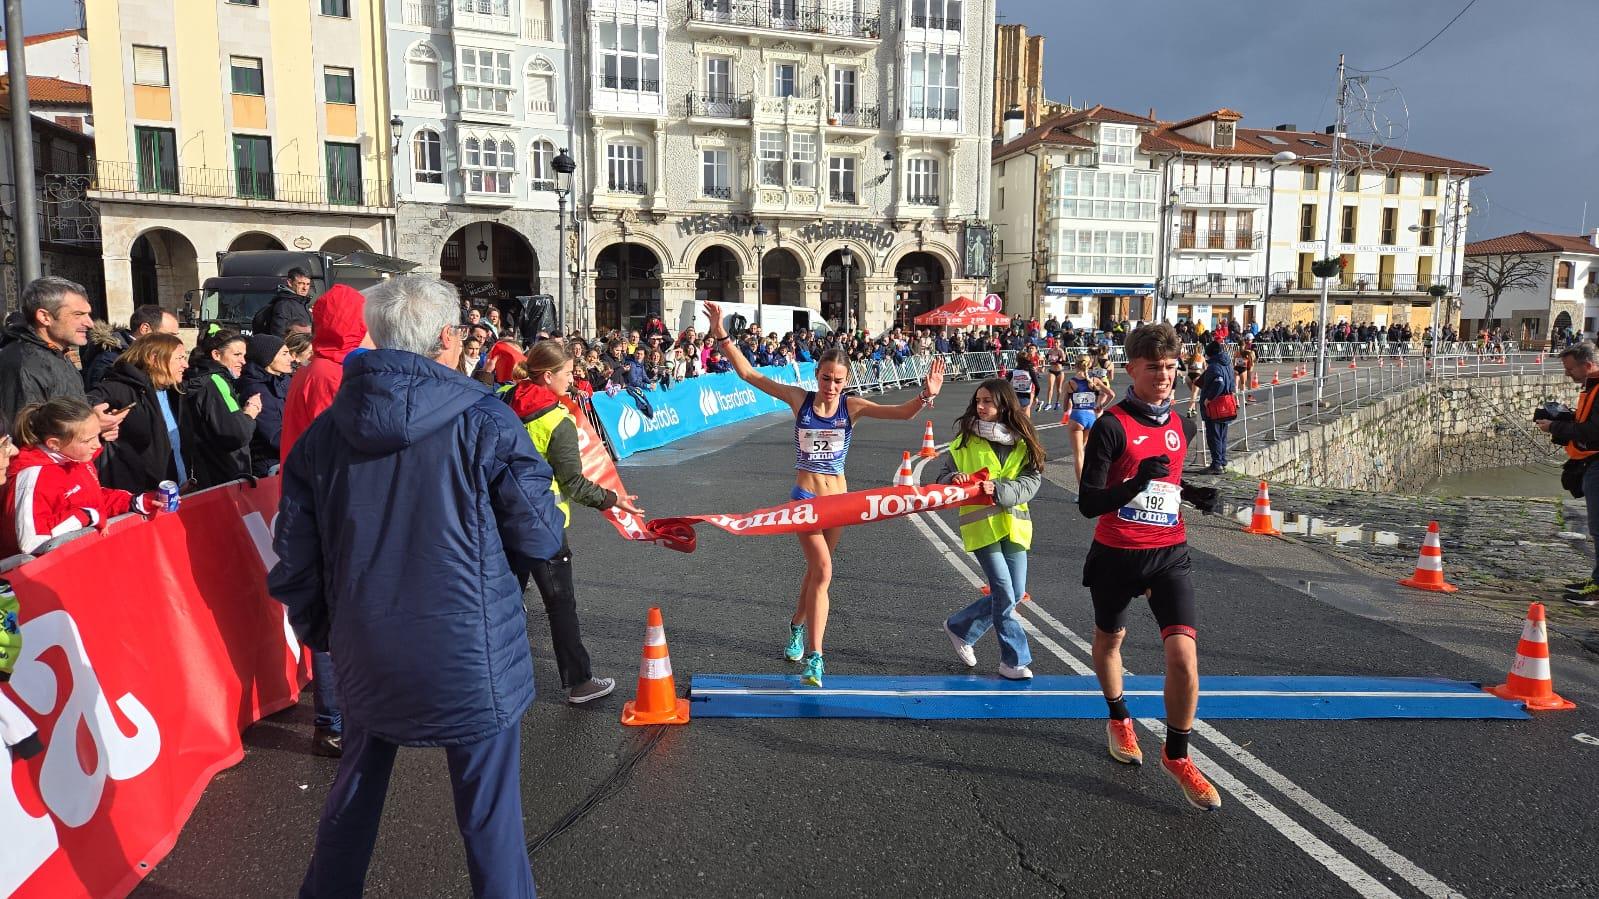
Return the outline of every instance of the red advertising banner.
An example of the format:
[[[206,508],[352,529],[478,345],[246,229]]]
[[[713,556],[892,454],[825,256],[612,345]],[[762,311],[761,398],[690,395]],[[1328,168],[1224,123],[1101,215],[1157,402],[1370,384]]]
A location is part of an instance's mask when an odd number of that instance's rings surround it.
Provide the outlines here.
[[[644,521],[614,508],[603,513],[625,539],[652,542],[685,553],[693,552],[698,542],[694,524],[707,523],[733,534],[755,536],[800,533],[863,524],[966,504],[991,505],[992,497],[983,493],[980,482],[988,477],[983,471],[970,484],[920,487],[883,487],[799,501],[742,514],[710,514],[673,517]],[[578,426],[584,476],[615,493],[627,493],[616,468],[593,426],[574,401],[567,401]]]
[[[0,895],[28,899],[126,896],[170,850],[212,775],[242,759],[241,732],[253,722],[297,701],[306,668],[281,606],[266,593],[265,572],[274,561],[270,533],[279,498],[278,478],[217,488],[185,497],[180,512],[146,521],[131,516],[112,522],[103,533],[80,538],[3,575],[17,593],[24,646],[11,681],[0,689],[0,701],[14,704],[36,724],[47,749],[27,761],[8,761],[8,776],[0,779]]]

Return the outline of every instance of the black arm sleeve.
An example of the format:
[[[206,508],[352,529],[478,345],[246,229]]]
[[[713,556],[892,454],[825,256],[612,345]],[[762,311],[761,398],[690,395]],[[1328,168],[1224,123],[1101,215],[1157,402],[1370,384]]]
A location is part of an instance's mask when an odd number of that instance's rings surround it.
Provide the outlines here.
[[[1145,485],[1135,479],[1114,485],[1107,485],[1111,465],[1125,450],[1126,434],[1116,416],[1106,414],[1099,417],[1091,429],[1085,447],[1085,463],[1079,487],[1078,508],[1084,517],[1096,518],[1123,506],[1141,491]]]

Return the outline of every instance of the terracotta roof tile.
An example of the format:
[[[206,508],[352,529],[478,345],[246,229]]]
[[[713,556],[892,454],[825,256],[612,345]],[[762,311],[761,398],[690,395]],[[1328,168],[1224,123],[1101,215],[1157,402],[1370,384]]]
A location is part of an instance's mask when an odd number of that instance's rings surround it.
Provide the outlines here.
[[[1484,175],[1492,171],[1487,166],[1424,153],[1400,147],[1380,147],[1370,154],[1341,152],[1344,162],[1370,163],[1381,166],[1414,170],[1450,171],[1462,175]],[[1238,128],[1238,137],[1261,146],[1273,146],[1272,153],[1287,149],[1301,156],[1300,163],[1325,164],[1331,160],[1332,136],[1322,133]],[[1268,135],[1284,142],[1279,145],[1265,139]]]
[[[1525,231],[1468,243],[1464,251],[1467,256],[1522,254],[1569,253],[1599,256],[1599,249],[1586,237],[1578,235],[1563,235]]]
[[[77,28],[33,35],[24,36],[24,46],[31,46],[81,34]],[[6,46],[6,41],[0,40],[0,50],[4,50]]]
[[[1060,115],[1047,120],[1010,142],[993,146],[992,161],[998,161],[1040,144],[1090,148],[1096,145],[1092,141],[1070,133],[1070,129],[1078,125],[1097,122],[1151,126],[1156,124],[1153,120],[1100,105]]]
[[[51,105],[88,105],[92,102],[90,86],[46,76],[28,76],[28,91],[30,104]],[[4,96],[6,102],[9,106],[10,82],[10,74],[0,75],[0,96]]]

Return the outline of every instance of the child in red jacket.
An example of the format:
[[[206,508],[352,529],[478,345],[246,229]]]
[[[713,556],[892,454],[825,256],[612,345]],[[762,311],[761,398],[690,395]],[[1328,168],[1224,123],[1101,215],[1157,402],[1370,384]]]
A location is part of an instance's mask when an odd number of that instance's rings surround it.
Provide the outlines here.
[[[33,552],[53,538],[86,527],[95,527],[130,510],[151,516],[164,505],[160,493],[153,491],[134,497],[129,492],[101,487],[93,462],[101,450],[99,421],[93,409],[80,399],[60,398],[28,406],[19,411],[13,430],[21,452],[11,461],[4,496],[4,527],[0,529],[0,557]]]

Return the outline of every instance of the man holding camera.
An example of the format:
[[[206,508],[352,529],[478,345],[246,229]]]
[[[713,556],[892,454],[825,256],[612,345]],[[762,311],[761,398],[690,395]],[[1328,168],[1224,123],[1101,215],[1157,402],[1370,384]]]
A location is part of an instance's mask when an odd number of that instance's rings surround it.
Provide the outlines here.
[[[1562,475],[1562,485],[1576,497],[1586,497],[1589,534],[1595,539],[1596,564],[1588,580],[1567,585],[1565,599],[1576,605],[1591,607],[1599,604],[1599,465],[1590,464],[1599,452],[1599,417],[1595,408],[1599,393],[1599,352],[1592,341],[1582,341],[1563,350],[1560,357],[1566,375],[1581,386],[1581,394],[1575,411],[1562,410],[1554,413],[1541,409],[1535,413],[1535,426],[1550,434],[1554,443],[1564,446],[1568,457]]]

